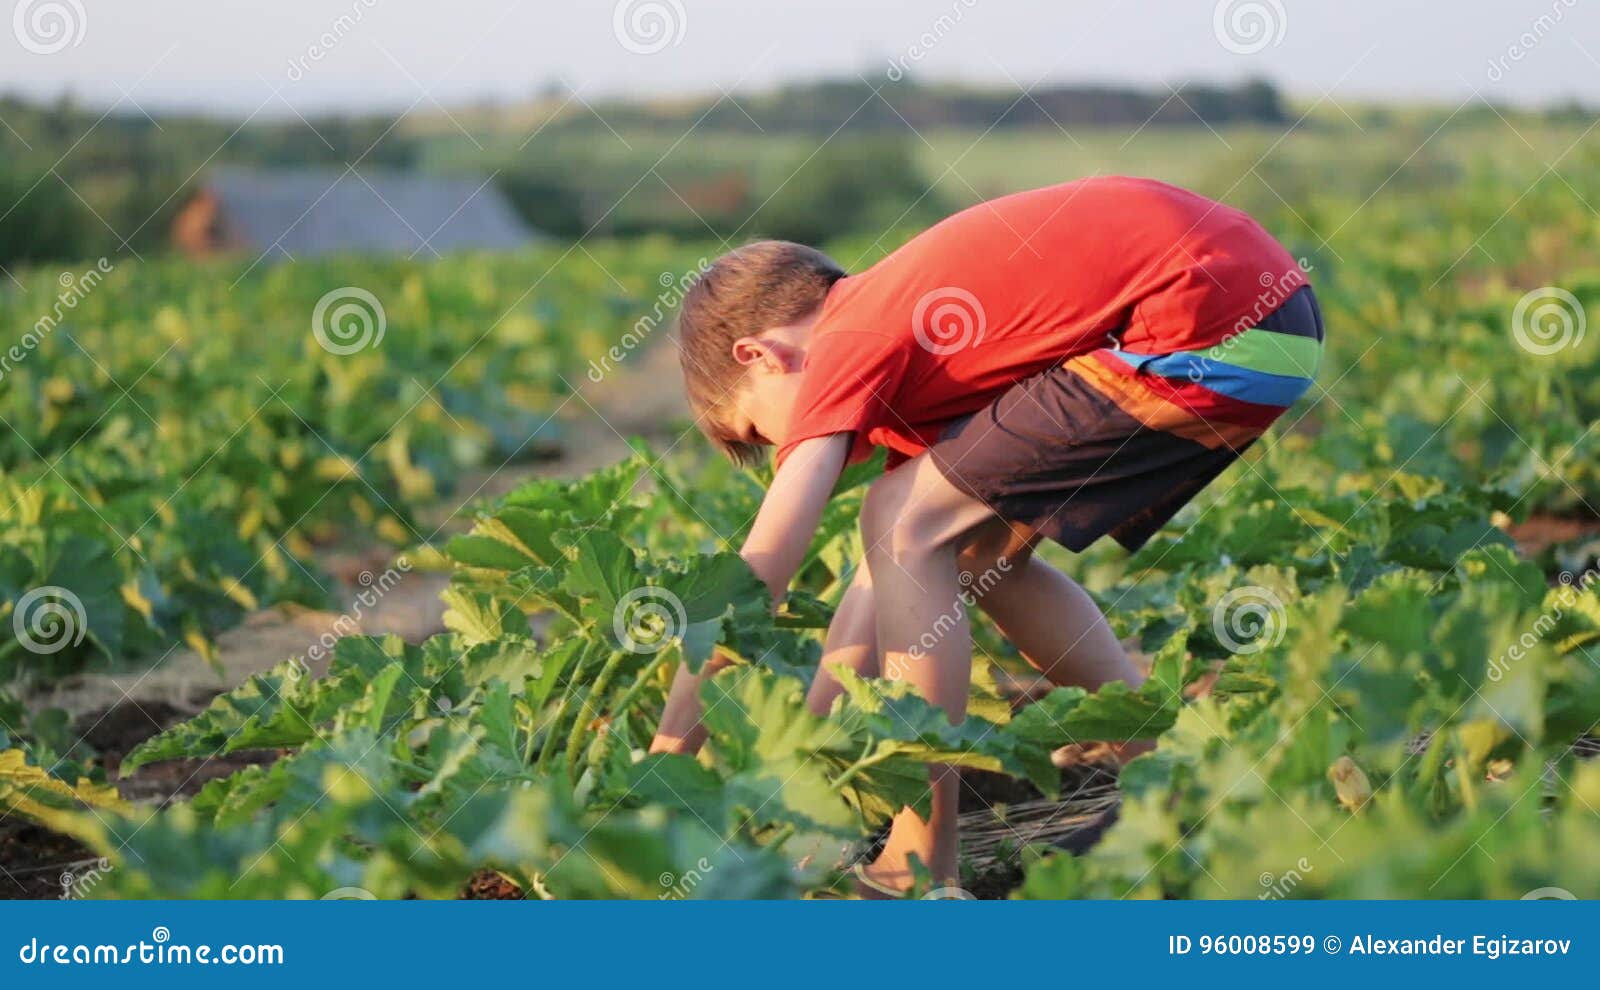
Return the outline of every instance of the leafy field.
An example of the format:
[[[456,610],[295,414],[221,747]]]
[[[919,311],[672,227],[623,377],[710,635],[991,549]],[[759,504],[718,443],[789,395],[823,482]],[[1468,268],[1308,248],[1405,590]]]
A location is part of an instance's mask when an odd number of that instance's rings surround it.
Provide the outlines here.
[[[0,590],[11,609],[46,584],[73,590],[89,622],[83,641],[46,655],[0,637],[0,662],[33,679],[210,634],[257,606],[314,594],[299,570],[316,541],[355,524],[451,575],[446,632],[421,643],[359,635],[340,639],[326,675],[290,658],[137,747],[118,770],[237,752],[273,755],[164,808],[126,802],[91,756],[63,761],[19,713],[7,717],[13,748],[0,753],[0,809],[64,833],[110,863],[92,896],[191,897],[456,896],[468,885],[529,897],[750,897],[840,893],[846,857],[902,804],[926,801],[924,763],[952,763],[1023,780],[1036,800],[1071,796],[1084,779],[1053,768],[1049,751],[1066,742],[1139,736],[1160,744],[1120,772],[1121,819],[1083,856],[1046,846],[1008,852],[1019,865],[1005,887],[1024,897],[1516,897],[1548,889],[1600,897],[1600,746],[1599,514],[1600,335],[1587,326],[1600,298],[1600,157],[1590,141],[1536,166],[1453,150],[1448,180],[1408,182],[1379,166],[1354,185],[1303,188],[1261,215],[1307,265],[1328,315],[1330,352],[1316,388],[1257,449],[1138,555],[1103,546],[1058,560],[1088,588],[1153,670],[1143,688],[1057,689],[1019,708],[1005,689],[1021,660],[985,628],[970,717],[958,728],[899,684],[855,681],[828,719],[801,704],[828,614],[861,555],[853,514],[872,468],[848,476],[779,618],[733,552],[761,497],[760,478],[722,465],[690,437],[574,481],[533,480],[477,507],[469,533],[416,522],[465,466],[508,460],[670,283],[715,245],[621,244],[550,256],[196,271],[162,264],[118,266],[4,381],[7,534],[0,543]],[[710,741],[703,758],[643,755],[675,663],[701,664],[716,650],[738,661],[705,686]],[[363,286],[383,301],[388,327],[381,345],[339,355],[316,343],[306,317],[333,286]],[[3,296],[7,321],[26,323],[57,287],[40,271],[26,302]],[[834,247],[849,262],[885,249],[866,241]]]
[[[559,251],[518,259],[462,258],[423,263],[349,261],[309,266],[257,264],[198,269],[178,262],[101,262],[59,274],[37,271],[21,290],[0,296],[0,318],[22,336],[0,373],[0,503],[0,594],[11,603],[33,587],[65,587],[83,603],[87,634],[44,652],[25,649],[10,626],[0,633],[0,683],[157,652],[178,635],[203,648],[213,633],[264,603],[317,598],[319,582],[303,567],[313,545],[356,528],[399,547],[427,540],[414,511],[450,491],[465,469],[549,454],[558,437],[549,417],[591,358],[601,357],[620,321],[634,322],[638,302],[662,290],[656,279],[673,253],[647,244],[585,255]]]

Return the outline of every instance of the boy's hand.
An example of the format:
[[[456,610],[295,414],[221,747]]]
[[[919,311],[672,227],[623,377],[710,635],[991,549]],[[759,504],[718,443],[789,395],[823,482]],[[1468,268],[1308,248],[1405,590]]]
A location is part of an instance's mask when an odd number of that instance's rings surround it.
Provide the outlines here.
[[[803,561],[824,509],[846,461],[853,439],[853,434],[839,433],[803,441],[795,447],[779,468],[758,512],[754,525],[740,552],[741,556],[768,587],[775,610],[781,603],[794,576]]]
[[[788,586],[800,566],[850,450],[853,435],[845,433],[811,439],[798,444],[777,471],[749,535],[740,554],[770,590],[774,612],[785,597]],[[685,666],[678,668],[650,753],[694,754],[703,742],[706,734],[699,724],[700,709],[699,687],[723,664],[713,657],[697,676]]]

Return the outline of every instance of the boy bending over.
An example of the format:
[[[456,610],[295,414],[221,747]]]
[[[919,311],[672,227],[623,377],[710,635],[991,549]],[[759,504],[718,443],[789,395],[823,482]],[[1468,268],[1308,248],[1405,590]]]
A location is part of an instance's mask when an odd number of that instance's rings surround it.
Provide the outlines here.
[[[1248,215],[1181,189],[1143,178],[1097,177],[1003,197],[952,215],[863,273],[849,275],[819,250],[788,242],[756,242],[721,257],[686,294],[679,319],[681,359],[689,401],[705,434],[735,460],[749,463],[764,446],[777,447],[777,471],[741,553],[779,602],[799,566],[842,467],[887,446],[890,468],[866,494],[860,518],[866,553],[830,627],[808,704],[823,714],[841,689],[827,667],[842,662],[862,675],[904,678],[956,723],[965,717],[971,661],[970,627],[958,600],[971,585],[984,589],[977,602],[1028,661],[1054,683],[1094,689],[1112,680],[1142,680],[1097,607],[1078,584],[1030,553],[1042,536],[1078,552],[1103,535],[1136,550],[1256,439],[1310,384],[1321,354],[1323,320],[1298,263]],[[909,887],[913,853],[941,883],[958,878],[957,775],[947,767],[932,772],[932,817],[901,810],[882,855],[862,872],[868,885],[887,891]],[[700,745],[698,677],[679,670],[652,751],[692,752]]]

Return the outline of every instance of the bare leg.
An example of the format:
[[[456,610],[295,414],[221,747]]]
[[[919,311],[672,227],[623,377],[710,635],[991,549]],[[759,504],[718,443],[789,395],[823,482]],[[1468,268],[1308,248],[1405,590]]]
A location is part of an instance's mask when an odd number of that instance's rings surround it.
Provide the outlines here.
[[[829,668],[841,663],[863,677],[877,677],[880,669],[876,643],[874,597],[869,568],[863,562],[858,568],[829,626],[823,654],[807,697],[808,709],[819,715],[826,715],[843,688]]]
[[[997,519],[973,535],[961,557],[965,585],[982,593],[976,600],[1008,640],[1021,651],[1027,661],[1057,686],[1080,686],[1092,691],[1115,680],[1138,686],[1146,678],[1130,660],[1093,599],[1072,579],[1030,553],[1035,536]],[[1053,756],[1061,767],[1089,762],[1124,762],[1155,747],[1152,741],[1113,741],[1062,746]]]
[[[1031,545],[1035,537],[996,518],[973,535],[959,559],[966,576],[962,581],[979,605],[1028,662],[1058,686],[1081,686],[1091,690],[1118,679],[1137,686],[1144,678],[1126,654],[1097,605],[1074,580],[1031,554]]]
[[[888,677],[910,679],[925,698],[945,709],[953,723],[963,719],[970,678],[971,632],[961,598],[979,604],[1023,655],[1054,683],[1094,689],[1117,679],[1136,685],[1143,680],[1090,596],[1067,576],[1032,556],[1033,535],[994,517],[988,507],[954,488],[926,458],[917,458],[875,485],[862,514],[877,615],[877,639]],[[931,768],[932,814],[926,821],[909,808],[897,814],[883,853],[866,871],[868,878],[885,887],[905,887],[911,882],[910,856],[916,855],[941,882],[958,876],[957,805],[959,778],[951,768]],[[1150,742],[1110,743],[1111,755],[1123,760],[1151,748]]]
[[[959,580],[958,552],[968,535],[993,517],[988,507],[951,486],[926,455],[913,460],[875,482],[862,509],[862,526],[876,602],[876,632],[888,678],[909,680],[924,698],[943,709],[953,724],[964,720],[970,679],[971,637]],[[931,872],[936,882],[951,882],[958,878],[957,814],[959,778],[954,768],[930,767],[932,814],[925,820],[909,807],[897,815],[883,853],[865,871],[868,878],[883,887],[904,888],[912,882],[910,859],[914,854]]]
[[[1002,520],[993,519],[973,535],[958,557],[961,584],[1027,661],[1057,686],[1081,686],[1091,691],[1118,679],[1136,686],[1145,678],[1126,654],[1097,605],[1077,583],[1056,568],[1032,555],[1031,536],[1019,535]],[[824,655],[807,700],[813,712],[824,714],[842,689],[828,668],[838,662],[865,676],[877,676],[874,600],[869,567],[859,567],[829,629]]]

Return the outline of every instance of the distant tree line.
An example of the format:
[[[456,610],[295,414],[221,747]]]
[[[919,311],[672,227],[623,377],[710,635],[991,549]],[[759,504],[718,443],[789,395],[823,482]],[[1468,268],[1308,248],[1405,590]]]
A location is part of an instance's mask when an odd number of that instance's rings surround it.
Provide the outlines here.
[[[1087,125],[1219,125],[1246,122],[1281,125],[1290,119],[1276,88],[1266,81],[1248,81],[1232,87],[1187,83],[1171,89],[1118,86],[1045,86],[1027,90],[949,85],[921,85],[907,78],[895,83],[881,80],[820,81],[790,85],[767,94],[678,102],[668,106],[623,102],[596,104],[596,112],[614,127],[660,127],[682,129],[699,120],[696,130],[729,130],[759,133],[861,131],[904,133],[907,128],[1015,128]]]
[[[1029,91],[879,78],[793,84],[768,92],[687,100],[576,101],[548,88],[529,104],[460,108],[447,120],[372,115],[248,122],[193,115],[148,117],[136,107],[87,108],[66,99],[46,103],[0,98],[0,266],[168,250],[171,218],[212,165],[381,168],[489,174],[533,227],[559,237],[665,234],[689,238],[771,236],[817,241],[841,234],[923,223],[949,211],[917,164],[919,135],[932,130],[1025,130],[1051,136],[1076,127],[1169,128],[1255,124],[1282,127],[1297,123],[1274,86],[1258,80],[1229,86],[1189,83],[1170,87],[1044,86]],[[1591,111],[1571,105],[1550,110],[1551,117],[1584,119]]]

